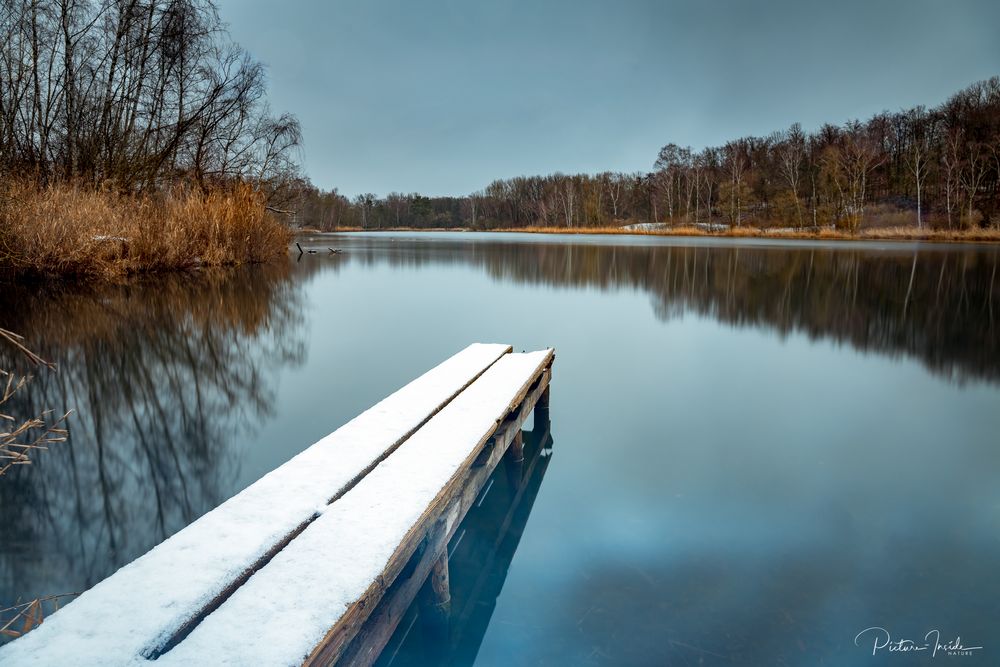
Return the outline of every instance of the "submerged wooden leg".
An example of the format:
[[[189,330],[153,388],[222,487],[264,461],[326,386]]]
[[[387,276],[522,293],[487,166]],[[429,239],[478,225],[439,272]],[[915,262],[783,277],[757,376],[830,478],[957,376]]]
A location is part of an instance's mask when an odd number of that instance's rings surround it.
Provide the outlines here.
[[[537,433],[543,433],[550,423],[549,408],[551,385],[548,385],[537,401],[534,410],[534,425],[532,430]]]
[[[518,430],[508,449],[507,454],[512,461],[516,462],[520,462],[524,460],[524,453],[523,432]]]
[[[429,579],[433,596],[433,605],[446,616],[450,614],[450,608],[451,602],[449,576],[448,561],[448,557],[447,553],[443,553],[432,567]]]
[[[433,564],[421,597],[420,613],[425,630],[443,641],[447,639],[450,633],[450,623],[451,601],[447,549]]]
[[[505,453],[504,461],[503,463],[506,476],[511,489],[515,490],[520,487],[523,475],[525,454],[524,456],[524,448],[523,433],[519,430]]]

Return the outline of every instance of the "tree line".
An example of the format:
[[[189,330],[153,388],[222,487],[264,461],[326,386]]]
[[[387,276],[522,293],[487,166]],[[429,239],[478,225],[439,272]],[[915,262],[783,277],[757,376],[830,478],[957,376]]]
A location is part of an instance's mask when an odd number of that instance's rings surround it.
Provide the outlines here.
[[[1000,76],[970,85],[934,109],[919,106],[906,110],[878,113],[866,121],[850,121],[841,126],[827,124],[810,133],[797,124],[764,137],[744,137],[700,150],[670,142],[659,150],[651,172],[532,176],[496,180],[480,191],[461,197],[432,197],[394,192],[382,198],[368,192],[349,199],[335,190],[325,193],[305,180],[297,181],[298,223],[324,229],[351,227],[374,229],[397,227],[436,228],[608,227],[631,223],[662,223],[680,225],[814,229],[830,226],[856,233],[863,226],[908,226],[959,229],[996,226],[1000,213]]]
[[[295,173],[294,152],[300,141],[299,123],[292,115],[272,115],[265,98],[266,84],[264,67],[230,39],[213,0],[0,0],[0,169],[6,177],[22,176],[43,184],[70,182],[103,186],[109,184],[126,191],[152,190],[179,180],[193,181],[203,188],[237,180],[262,185],[274,192]]]

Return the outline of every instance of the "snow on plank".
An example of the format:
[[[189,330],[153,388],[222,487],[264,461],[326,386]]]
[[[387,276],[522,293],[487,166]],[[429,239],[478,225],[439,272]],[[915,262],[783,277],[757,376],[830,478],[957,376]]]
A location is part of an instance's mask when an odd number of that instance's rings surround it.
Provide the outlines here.
[[[207,609],[211,609],[318,513],[396,448],[487,369],[512,349],[507,345],[473,344],[402,388],[357,417],[80,596],[27,635],[0,648],[0,664],[65,665],[150,665],[148,658],[163,649],[169,640]],[[257,626],[261,619],[247,619],[246,626]]]
[[[398,563],[403,546],[421,538],[436,509],[441,510],[501,420],[517,405],[553,359],[552,350],[504,356],[347,493],[340,498],[175,647],[156,661],[166,666],[206,662],[216,665],[299,665],[338,628],[349,614],[379,600],[371,592],[392,583],[384,575],[390,562]],[[365,605],[354,604],[364,598]]]

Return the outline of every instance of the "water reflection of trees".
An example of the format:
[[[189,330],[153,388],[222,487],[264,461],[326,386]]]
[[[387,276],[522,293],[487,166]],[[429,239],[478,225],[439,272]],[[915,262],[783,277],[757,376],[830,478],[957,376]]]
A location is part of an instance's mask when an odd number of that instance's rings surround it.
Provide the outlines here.
[[[237,491],[240,461],[234,442],[269,416],[274,392],[268,385],[279,366],[301,362],[305,354],[301,336],[300,298],[285,264],[187,276],[157,277],[122,285],[97,287],[5,286],[0,292],[1,325],[22,332],[46,358],[58,363],[58,373],[39,373],[12,411],[29,415],[45,407],[76,409],[69,423],[69,440],[0,482],[4,520],[0,525],[0,594],[3,600],[88,587]],[[18,361],[0,357],[0,366]]]
[[[770,327],[782,333],[803,332],[814,338],[829,338],[874,353],[915,357],[932,370],[960,381],[969,378],[1000,379],[1000,337],[996,323],[1000,313],[1000,290],[997,267],[1000,250],[963,247],[889,251],[840,246],[766,246],[702,245],[696,246],[480,242],[414,241],[398,238],[389,243],[378,243],[350,249],[343,259],[368,263],[387,261],[395,265],[421,265],[427,263],[463,263],[481,266],[497,279],[532,284],[642,290],[651,294],[657,316],[665,320],[690,310],[736,326]]]

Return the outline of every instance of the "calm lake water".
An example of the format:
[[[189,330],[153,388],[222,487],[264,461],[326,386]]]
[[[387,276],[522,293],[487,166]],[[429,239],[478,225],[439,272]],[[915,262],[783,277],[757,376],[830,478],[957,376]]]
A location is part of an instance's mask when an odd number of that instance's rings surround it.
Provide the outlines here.
[[[305,245],[342,247],[342,255],[310,255],[275,266],[147,279],[113,287],[0,287],[0,326],[20,332],[60,369],[42,373],[13,411],[74,408],[70,440],[0,482],[0,606],[38,596],[86,589],[408,381],[473,341],[507,342],[519,349],[556,348],[549,437],[535,447],[529,486],[514,509],[501,491],[468,521],[452,573],[462,614],[451,643],[433,642],[420,623],[404,620],[382,664],[573,665],[748,664],[752,665],[1000,664],[1000,249],[957,246],[798,243],[610,237],[387,233],[316,238]],[[872,634],[854,638],[871,625],[920,643],[929,630],[983,649],[961,657],[872,653]],[[500,537],[495,529],[509,508],[514,520]]]

